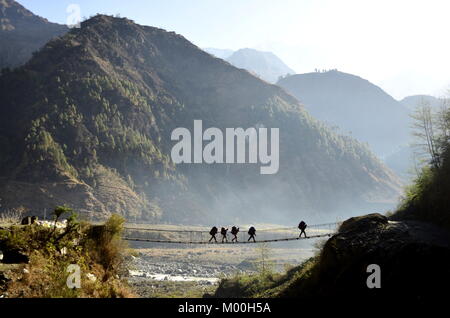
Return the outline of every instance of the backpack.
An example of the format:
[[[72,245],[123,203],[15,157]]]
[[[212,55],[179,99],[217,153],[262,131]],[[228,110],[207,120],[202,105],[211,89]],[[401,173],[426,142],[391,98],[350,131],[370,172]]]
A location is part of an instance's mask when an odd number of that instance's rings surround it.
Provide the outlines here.
[[[257,230],[253,227],[251,227],[248,232],[249,235],[254,235],[256,231]]]
[[[218,231],[216,227],[213,227],[209,233],[210,235],[214,235],[217,234],[217,230]]]
[[[300,230],[305,230],[307,226],[305,222],[303,221],[301,221],[298,227]]]

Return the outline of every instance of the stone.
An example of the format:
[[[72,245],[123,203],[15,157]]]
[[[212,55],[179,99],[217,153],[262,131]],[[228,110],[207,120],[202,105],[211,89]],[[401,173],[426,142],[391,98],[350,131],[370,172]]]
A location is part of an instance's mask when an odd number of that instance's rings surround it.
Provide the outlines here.
[[[92,282],[96,282],[97,281],[97,277],[94,275],[90,273],[88,273],[87,275],[86,273],[86,277]]]
[[[62,256],[65,256],[66,255],[68,251],[67,247],[62,247],[64,248],[61,248],[60,252]]]
[[[340,233],[357,231],[359,232],[363,232],[379,228],[388,225],[389,222],[387,217],[377,213],[366,215],[365,216],[353,217],[343,222],[339,230]]]
[[[10,281],[11,281],[11,279],[10,275],[6,272],[0,272],[0,284],[4,284]]]

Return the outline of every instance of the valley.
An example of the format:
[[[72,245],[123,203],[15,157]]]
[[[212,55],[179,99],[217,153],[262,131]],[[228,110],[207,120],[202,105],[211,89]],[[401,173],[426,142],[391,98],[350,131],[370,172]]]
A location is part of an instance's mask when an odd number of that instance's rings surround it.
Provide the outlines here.
[[[245,247],[239,246],[225,247],[218,244],[213,244],[198,248],[189,246],[165,247],[161,244],[151,248],[145,247],[148,243],[135,249],[129,259],[129,284],[139,297],[172,296],[181,298],[190,296],[201,297],[205,294],[213,294],[220,280],[227,277],[232,277],[239,274],[258,274],[258,265],[261,261],[261,248],[257,246]],[[314,255],[317,250],[317,244],[320,240],[315,241],[285,244],[273,243],[267,246],[268,259],[265,261],[272,265],[274,271],[283,272],[287,268],[297,266]]]
[[[421,40],[427,32],[409,32],[407,23],[398,35],[369,18],[378,14],[340,4],[322,12],[297,1],[265,2],[247,0],[218,3],[208,11],[208,0],[187,8],[185,1],[135,1],[124,15],[97,7],[98,1],[70,5],[24,0],[0,0],[0,299],[73,298],[201,298],[205,302],[214,298],[264,298],[329,299],[354,304],[361,298],[372,301],[407,299],[409,303],[420,303],[442,296],[439,290],[450,284],[450,93],[435,94],[423,87],[414,91],[408,80],[392,82],[392,77],[431,72],[432,77],[411,76],[410,81],[436,83],[448,77],[445,50],[427,58],[438,64],[427,64],[407,49],[404,33]],[[391,27],[395,31],[410,14],[383,7],[396,20]],[[56,24],[25,8],[25,4],[52,18],[59,17]],[[122,12],[123,5],[111,2],[107,5]],[[411,95],[394,95],[397,88]],[[362,18],[347,15],[358,11]],[[418,19],[408,26],[414,30]],[[187,301],[180,307],[188,311]]]

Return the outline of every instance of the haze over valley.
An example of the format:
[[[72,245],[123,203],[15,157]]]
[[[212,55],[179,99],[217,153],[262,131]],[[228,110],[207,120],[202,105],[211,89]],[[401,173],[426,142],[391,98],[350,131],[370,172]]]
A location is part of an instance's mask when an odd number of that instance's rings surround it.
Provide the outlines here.
[[[430,3],[346,0],[333,2],[234,0],[226,1],[134,0],[129,3],[79,0],[77,4],[63,1],[0,0],[0,297],[61,298],[107,297],[221,297],[225,298],[294,297],[356,297],[425,300],[447,285],[450,278],[450,219],[448,211],[450,196],[450,46],[438,36],[448,29],[448,3],[435,0]],[[73,265],[75,281],[67,278]],[[383,290],[377,270],[383,270]]]

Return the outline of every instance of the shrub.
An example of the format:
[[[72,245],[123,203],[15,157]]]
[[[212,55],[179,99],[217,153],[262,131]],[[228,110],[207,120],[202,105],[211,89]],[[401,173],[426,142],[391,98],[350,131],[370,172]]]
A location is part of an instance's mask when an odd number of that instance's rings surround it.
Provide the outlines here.
[[[78,222],[76,213],[68,217],[66,229],[49,228],[37,225],[23,226],[12,226],[6,229],[0,230],[0,247],[3,251],[16,252],[26,256],[27,260],[22,264],[15,277],[7,286],[0,286],[7,291],[10,297],[132,297],[125,282],[121,280],[117,276],[122,267],[123,254],[125,250],[121,238],[124,220],[121,216],[113,215],[104,225],[98,226]],[[81,267],[82,279],[81,289],[72,290],[68,288],[66,282],[69,274],[66,270],[70,264],[76,264]],[[94,280],[87,279],[88,273],[93,275],[98,279]],[[22,272],[24,268],[28,270]]]
[[[93,226],[88,238],[87,246],[89,247],[90,255],[96,262],[102,265],[105,272],[103,280],[105,281],[118,271],[119,271],[122,264],[122,257],[126,247],[121,237],[125,220],[122,216],[112,215],[104,225],[98,226]]]

